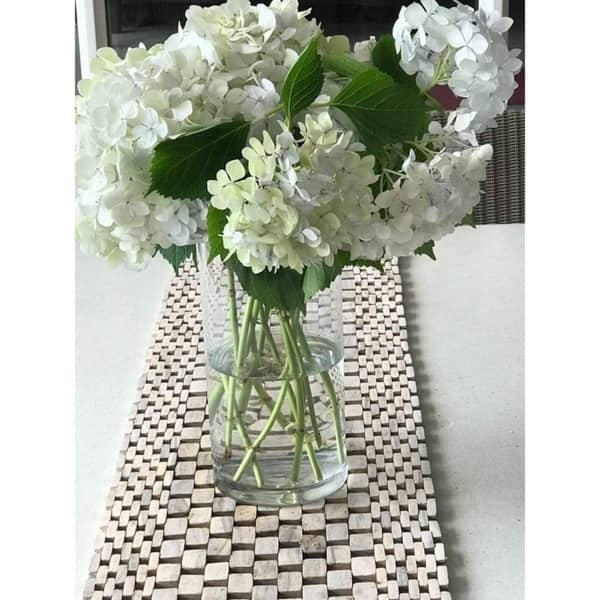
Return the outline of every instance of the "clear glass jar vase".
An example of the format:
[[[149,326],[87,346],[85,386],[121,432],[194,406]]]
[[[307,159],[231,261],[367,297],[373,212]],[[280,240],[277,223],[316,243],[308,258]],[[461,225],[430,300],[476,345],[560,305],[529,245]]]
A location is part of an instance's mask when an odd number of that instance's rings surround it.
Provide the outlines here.
[[[207,361],[208,401],[211,429],[211,445],[215,483],[223,493],[246,503],[283,506],[312,502],[332,494],[342,486],[347,476],[347,466],[344,429],[342,301],[341,278],[309,301],[303,310],[288,311],[269,308],[244,292],[234,273],[217,258],[207,264],[208,251],[206,243],[198,243],[198,256],[203,312],[204,341]]]

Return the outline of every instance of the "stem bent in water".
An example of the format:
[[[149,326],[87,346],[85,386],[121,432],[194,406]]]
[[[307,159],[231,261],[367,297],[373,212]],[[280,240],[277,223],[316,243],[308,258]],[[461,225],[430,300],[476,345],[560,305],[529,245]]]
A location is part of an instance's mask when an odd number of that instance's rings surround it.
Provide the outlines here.
[[[300,312],[270,311],[253,297],[249,297],[240,323],[237,304],[235,274],[228,268],[229,298],[229,317],[231,324],[233,355],[232,374],[222,374],[220,380],[211,391],[208,400],[208,408],[211,419],[216,415],[221,402],[225,400],[225,458],[231,459],[233,452],[233,431],[235,426],[245,452],[232,480],[239,481],[250,466],[258,488],[268,483],[259,461],[263,444],[276,424],[293,439],[293,456],[290,478],[295,485],[300,479],[302,460],[305,454],[316,482],[324,480],[318,452],[324,445],[311,388],[310,375],[318,373],[330,403],[335,431],[337,455],[341,465],[345,459],[343,430],[339,403],[334,384],[328,371],[320,371],[303,331]],[[276,399],[272,398],[259,375],[253,374],[256,367],[269,362],[268,356],[280,373],[281,385]],[[253,440],[244,421],[252,397],[268,410],[267,420]],[[271,322],[272,314],[278,329],[274,335]],[[276,334],[283,347],[278,347]]]

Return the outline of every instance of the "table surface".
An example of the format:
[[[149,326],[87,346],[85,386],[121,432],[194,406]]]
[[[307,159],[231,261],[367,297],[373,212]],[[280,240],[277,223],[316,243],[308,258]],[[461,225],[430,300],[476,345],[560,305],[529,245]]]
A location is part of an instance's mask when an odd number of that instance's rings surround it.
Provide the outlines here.
[[[436,490],[439,518],[446,547],[452,595],[458,600],[519,600],[523,598],[523,523],[524,501],[523,483],[524,309],[524,227],[520,225],[485,225],[474,230],[465,227],[436,244],[437,262],[420,256],[401,260],[405,311]],[[76,281],[76,340],[77,344],[76,387],[76,598],[80,598],[108,488],[113,478],[119,449],[128,425],[127,418],[136,393],[137,380],[144,368],[144,357],[171,272],[165,262],[155,261],[143,273],[114,270],[96,258],[84,257],[78,251]]]

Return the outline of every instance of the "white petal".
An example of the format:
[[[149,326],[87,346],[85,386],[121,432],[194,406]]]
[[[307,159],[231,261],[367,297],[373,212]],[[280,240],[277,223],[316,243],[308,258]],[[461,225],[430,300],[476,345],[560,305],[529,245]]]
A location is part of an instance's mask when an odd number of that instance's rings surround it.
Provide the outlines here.
[[[309,241],[313,242],[317,240],[318,236],[312,228],[305,228],[302,233],[305,238]]]
[[[259,3],[256,8],[258,15],[258,22],[261,28],[266,31],[271,31],[275,28],[276,24],[276,19],[274,14],[272,10],[264,5]]]
[[[237,181],[241,179],[245,176],[245,170],[243,164],[238,160],[232,160],[227,163],[225,168],[232,182],[233,181]]]
[[[138,107],[135,101],[128,101],[122,106],[121,110],[121,114],[122,118],[127,119],[132,119],[136,117],[138,112]]]
[[[131,208],[136,215],[143,216],[147,215],[151,212],[148,206],[144,201],[137,200],[130,204]]]
[[[463,131],[468,127],[476,113],[468,112],[466,113],[457,113],[455,124],[456,131]]]
[[[472,38],[475,32],[475,29],[472,23],[468,21],[464,21],[460,26],[460,28],[462,35],[467,42]]]
[[[98,211],[97,218],[99,224],[106,227],[109,227],[113,225],[113,219],[111,211],[104,206],[100,206]]]
[[[226,82],[221,79],[218,79],[211,82],[208,88],[208,93],[212,98],[217,99],[221,99],[227,94],[228,90],[228,86]]]
[[[140,147],[146,149],[151,148],[155,144],[157,140],[156,135],[153,130],[149,129],[145,129],[143,134],[138,137],[138,143]]]
[[[477,33],[469,40],[469,47],[477,54],[483,54],[487,50],[488,46],[488,42],[483,35]]]
[[[452,47],[456,48],[460,48],[467,43],[458,27],[451,25],[446,30],[446,34],[448,42]]]
[[[427,17],[427,15],[423,7],[416,2],[406,7],[405,16],[408,23],[414,27],[417,27],[421,26]]]
[[[455,61],[458,66],[462,68],[463,61],[473,61],[477,58],[474,53],[468,46],[464,46],[457,51],[455,57]]]
[[[516,58],[510,58],[510,59],[506,61],[502,67],[502,68],[510,71],[514,73],[516,73],[521,69],[522,65],[522,61]]]
[[[492,22],[490,29],[497,33],[503,33],[507,31],[511,27],[513,23],[513,19],[508,17],[500,17]]]
[[[434,35],[430,34],[427,38],[427,46],[434,52],[441,53],[445,49],[447,45],[447,41],[443,37],[439,35]]]
[[[228,208],[228,203],[225,197],[221,196],[214,196],[211,198],[211,202],[214,207],[220,210],[224,210]]]
[[[152,108],[146,108],[143,117],[142,121],[147,127],[151,127],[155,125],[159,122],[159,116],[157,112]]]
[[[193,112],[193,108],[192,104],[190,100],[187,100],[172,108],[172,114],[174,119],[178,121],[182,121],[186,119]]]

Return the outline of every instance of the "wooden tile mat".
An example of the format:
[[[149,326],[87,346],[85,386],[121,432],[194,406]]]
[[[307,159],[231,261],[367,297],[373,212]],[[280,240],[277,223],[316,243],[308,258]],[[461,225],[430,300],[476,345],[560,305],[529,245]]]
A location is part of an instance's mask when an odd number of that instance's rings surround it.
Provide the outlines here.
[[[383,275],[369,269],[344,271],[344,307],[346,411],[350,476],[339,494],[318,503],[285,509],[261,508],[237,504],[214,488],[210,456],[209,424],[206,409],[205,359],[201,343],[202,332],[197,275],[189,264],[171,284],[147,360],[147,368],[130,418],[131,426],[120,453],[117,476],[107,501],[107,508],[90,567],[90,576],[83,593],[86,599],[220,600],[231,599],[274,600],[278,598],[316,600],[331,598],[362,600],[450,600],[445,552],[436,515],[436,504],[402,302],[402,287],[397,264],[392,264]]]

